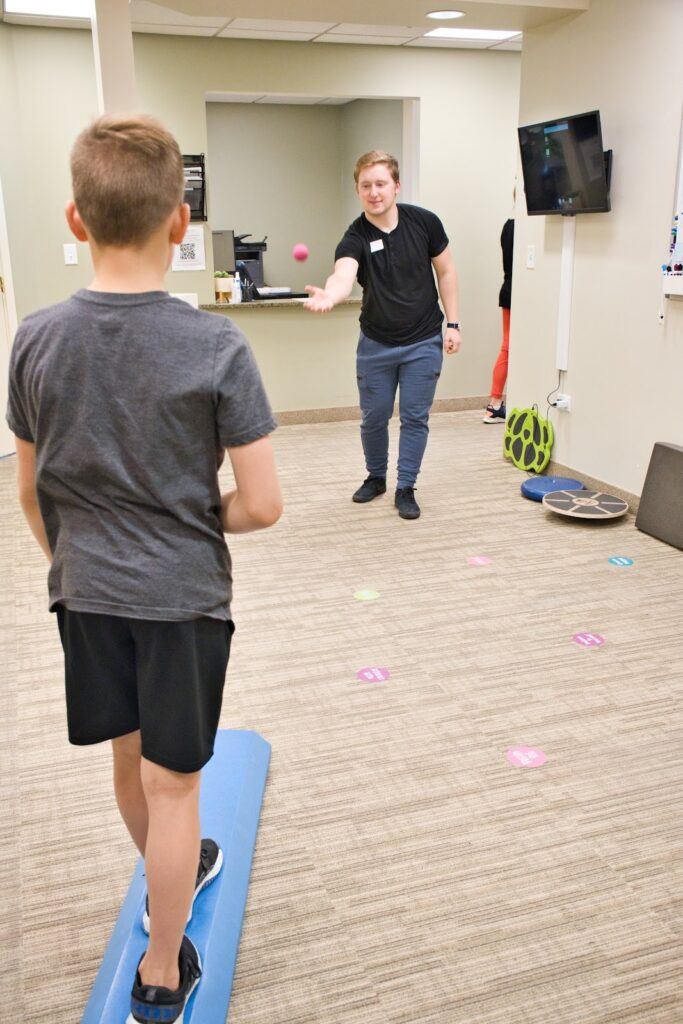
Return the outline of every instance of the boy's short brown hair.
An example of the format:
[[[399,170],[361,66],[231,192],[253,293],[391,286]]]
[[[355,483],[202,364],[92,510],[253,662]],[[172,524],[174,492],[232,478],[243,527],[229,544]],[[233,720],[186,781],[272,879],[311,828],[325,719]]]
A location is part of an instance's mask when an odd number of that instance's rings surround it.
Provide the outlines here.
[[[90,236],[100,245],[117,247],[142,245],[183,200],[184,190],[183,160],[177,142],[161,123],[149,116],[123,116],[103,115],[96,120],[78,136],[71,153],[71,167],[74,201]]]
[[[399,165],[397,159],[392,155],[380,150],[372,150],[359,157],[356,163],[354,171],[354,180],[357,186],[361,171],[365,168],[377,164],[385,164],[392,175],[394,182],[399,183]]]

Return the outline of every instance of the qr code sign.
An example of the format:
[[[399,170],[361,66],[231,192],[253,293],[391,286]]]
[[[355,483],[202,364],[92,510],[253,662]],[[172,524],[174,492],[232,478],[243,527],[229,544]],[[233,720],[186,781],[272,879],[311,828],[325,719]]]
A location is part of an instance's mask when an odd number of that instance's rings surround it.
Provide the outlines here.
[[[196,260],[198,255],[196,243],[193,241],[191,242],[184,242],[180,244],[178,256],[181,262],[191,262]]]

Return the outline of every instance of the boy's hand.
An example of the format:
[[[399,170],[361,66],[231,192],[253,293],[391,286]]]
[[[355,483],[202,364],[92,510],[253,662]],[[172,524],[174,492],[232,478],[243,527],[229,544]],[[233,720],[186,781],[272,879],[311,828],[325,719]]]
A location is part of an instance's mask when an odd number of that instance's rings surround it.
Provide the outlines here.
[[[276,470],[271,442],[267,436],[251,443],[227,449],[235,476],[236,490],[221,496],[221,523],[226,533],[244,533],[273,526],[281,516],[283,508],[282,496]]]
[[[17,457],[17,474],[19,497],[21,506],[28,524],[35,538],[38,542],[50,563],[52,562],[52,554],[38,502],[35,479],[36,469],[36,451],[34,443],[15,437]]]

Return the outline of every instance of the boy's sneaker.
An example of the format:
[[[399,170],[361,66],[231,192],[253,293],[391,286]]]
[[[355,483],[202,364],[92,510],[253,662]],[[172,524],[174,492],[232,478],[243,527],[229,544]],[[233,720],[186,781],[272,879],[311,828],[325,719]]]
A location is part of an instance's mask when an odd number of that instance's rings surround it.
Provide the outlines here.
[[[200,858],[194,894],[189,913],[188,922],[191,922],[194,903],[201,891],[209,885],[219,874],[223,864],[223,855],[219,846],[212,839],[201,839]],[[149,913],[149,899],[147,896],[142,921],[143,930],[148,934],[150,930]]]
[[[352,495],[352,500],[357,503],[365,503],[386,492],[386,478],[370,475],[366,479],[358,490]]]
[[[420,517],[421,511],[414,497],[414,487],[398,488],[395,493],[395,505],[398,510],[400,517],[406,519],[416,519]]]
[[[486,408],[485,414],[482,420],[483,423],[490,423],[505,422],[506,418],[506,411],[504,403],[497,409],[490,403]]]
[[[161,986],[144,985],[139,974],[139,964],[136,974],[131,996],[131,1011],[125,1024],[136,1024],[142,1022],[173,1022],[183,1024],[185,1006],[199,981],[202,973],[202,965],[198,951],[190,939],[185,935],[182,940],[179,956],[180,985],[175,991]]]

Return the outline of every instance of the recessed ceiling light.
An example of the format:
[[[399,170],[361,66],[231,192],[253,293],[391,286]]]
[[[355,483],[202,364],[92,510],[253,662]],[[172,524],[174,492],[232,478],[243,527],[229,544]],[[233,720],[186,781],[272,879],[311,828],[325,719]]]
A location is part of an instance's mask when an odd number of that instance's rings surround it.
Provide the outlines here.
[[[441,27],[425,33],[426,37],[448,38],[468,40],[486,40],[499,41],[511,38],[520,35],[519,30],[496,30],[474,29],[461,29]]]
[[[4,0],[4,14],[19,14],[33,16],[46,16],[68,18],[90,18],[93,11],[93,0]]]
[[[439,20],[449,20],[459,18],[464,16],[464,12],[453,10],[441,10],[427,13],[426,17],[430,19]]]

